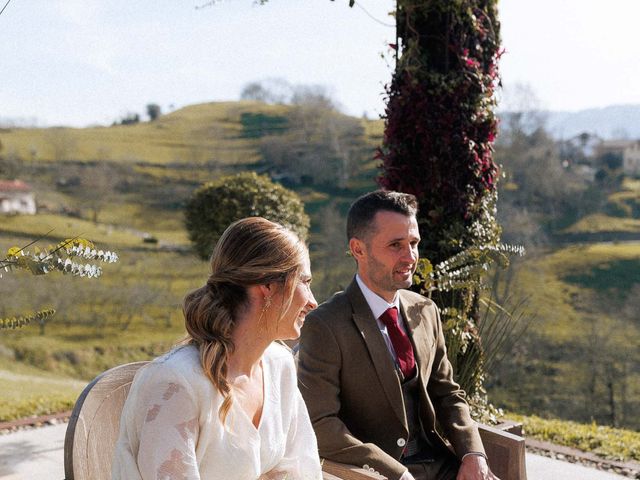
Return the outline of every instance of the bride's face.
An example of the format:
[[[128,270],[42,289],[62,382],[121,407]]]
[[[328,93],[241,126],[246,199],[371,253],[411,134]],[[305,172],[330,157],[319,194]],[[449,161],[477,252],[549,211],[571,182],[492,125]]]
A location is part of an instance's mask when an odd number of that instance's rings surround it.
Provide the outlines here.
[[[287,310],[281,316],[276,327],[276,338],[282,340],[297,339],[300,335],[300,331],[304,322],[306,314],[317,307],[317,303],[311,290],[311,276],[309,256],[307,251],[304,256],[301,271],[299,277],[294,281],[296,282],[293,293],[291,304]],[[281,298],[275,301],[277,305]]]

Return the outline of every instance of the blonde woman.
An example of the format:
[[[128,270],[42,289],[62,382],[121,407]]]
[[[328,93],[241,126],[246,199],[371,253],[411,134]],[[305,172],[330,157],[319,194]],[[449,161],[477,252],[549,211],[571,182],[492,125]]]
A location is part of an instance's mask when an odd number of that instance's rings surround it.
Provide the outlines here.
[[[274,340],[298,338],[306,314],[318,306],[310,289],[311,275],[307,247],[291,232],[278,224],[253,216],[234,223],[223,233],[212,254],[210,275],[205,285],[185,296],[183,308],[188,336],[183,344],[146,366],[136,375],[123,411],[112,471],[113,480],[172,480],[176,479],[237,480],[320,480],[321,474],[316,441],[305,405],[298,390],[293,356]]]

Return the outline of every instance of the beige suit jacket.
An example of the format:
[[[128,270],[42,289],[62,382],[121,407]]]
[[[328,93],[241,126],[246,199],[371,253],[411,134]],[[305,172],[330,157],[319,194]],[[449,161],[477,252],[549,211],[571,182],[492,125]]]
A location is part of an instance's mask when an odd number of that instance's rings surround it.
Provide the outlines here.
[[[407,468],[399,462],[408,436],[408,431],[400,382],[394,364],[375,319],[354,278],[346,291],[338,293],[307,316],[300,339],[298,373],[300,390],[307,405],[317,438],[320,455],[331,460],[362,466],[366,464],[393,480],[399,478]],[[476,425],[471,418],[463,392],[452,379],[452,367],[446,356],[446,348],[437,306],[431,300],[407,290],[399,290],[400,306],[413,343],[420,383],[420,413],[425,431],[433,445],[442,446],[445,442],[436,431],[436,420],[459,458],[470,451],[485,452]]]

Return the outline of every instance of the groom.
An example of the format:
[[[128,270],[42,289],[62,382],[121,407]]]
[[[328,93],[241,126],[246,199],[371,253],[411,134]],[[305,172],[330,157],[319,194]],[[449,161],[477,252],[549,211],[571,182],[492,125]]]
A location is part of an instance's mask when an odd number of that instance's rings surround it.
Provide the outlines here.
[[[299,387],[306,402],[318,441],[320,455],[331,460],[374,469],[392,480],[496,480],[488,468],[483,446],[475,423],[470,417],[464,393],[452,379],[452,368],[447,357],[438,309],[431,300],[405,289],[411,286],[418,258],[419,231],[416,218],[417,202],[413,195],[386,191],[375,191],[357,199],[348,212],[347,229],[350,251],[357,264],[357,274],[346,290],[335,295],[317,309],[307,315],[299,345]],[[453,453],[436,429],[436,423],[450,443]]]

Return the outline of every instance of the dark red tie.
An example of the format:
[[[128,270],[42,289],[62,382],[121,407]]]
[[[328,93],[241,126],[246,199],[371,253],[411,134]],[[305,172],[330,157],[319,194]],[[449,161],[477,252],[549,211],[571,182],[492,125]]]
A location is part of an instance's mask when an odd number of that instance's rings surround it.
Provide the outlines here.
[[[380,317],[381,322],[385,324],[394,349],[396,354],[399,366],[405,378],[410,378],[413,374],[415,366],[415,361],[412,346],[408,337],[398,324],[398,311],[396,307],[391,307],[384,312]]]

